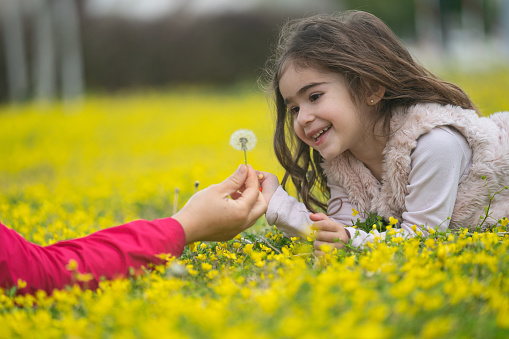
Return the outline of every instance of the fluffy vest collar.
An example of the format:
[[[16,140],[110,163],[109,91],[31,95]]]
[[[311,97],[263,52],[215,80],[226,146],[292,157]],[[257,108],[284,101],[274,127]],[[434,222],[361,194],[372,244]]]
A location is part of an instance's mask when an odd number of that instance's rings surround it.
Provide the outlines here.
[[[391,123],[391,135],[383,152],[384,157],[382,181],[378,182],[366,166],[347,151],[333,159],[322,164],[327,180],[340,185],[346,189],[352,202],[362,212],[373,212],[387,219],[391,216],[401,220],[405,207],[405,200],[411,167],[411,152],[415,147],[420,136],[439,126],[452,126],[462,133],[472,150],[473,159],[469,175],[459,186],[456,202],[450,224],[450,228],[476,226],[489,200],[487,184],[491,193],[498,191],[509,185],[509,113],[496,113],[489,118],[479,117],[474,110],[466,110],[456,106],[432,104],[419,104],[412,107],[395,111]],[[509,215],[509,197],[508,190],[504,190],[494,200],[491,207],[492,217],[486,226],[493,224],[499,219]],[[486,175],[486,181],[481,178]]]

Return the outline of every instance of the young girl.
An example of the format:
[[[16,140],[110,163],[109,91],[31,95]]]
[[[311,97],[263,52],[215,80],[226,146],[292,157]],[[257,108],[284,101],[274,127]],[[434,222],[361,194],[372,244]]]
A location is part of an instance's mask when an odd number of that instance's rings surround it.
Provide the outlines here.
[[[430,227],[443,231],[448,228],[477,227],[493,192],[501,191],[491,203],[490,216],[482,226],[482,230],[509,214],[509,191],[503,188],[509,184],[509,113],[497,113],[488,118],[480,117],[476,107],[461,88],[438,78],[417,63],[391,30],[379,19],[369,13],[353,11],[336,16],[320,15],[291,22],[284,27],[269,72],[277,113],[274,146],[277,158],[286,171],[281,186],[274,175],[264,172],[260,181],[265,199],[269,203],[266,217],[269,223],[277,225],[287,236],[307,234],[312,223],[317,230],[315,248],[319,249],[324,244],[341,247],[352,238],[354,247],[372,239],[373,235],[346,226],[370,212],[381,216],[387,221],[392,217],[399,220],[400,236],[411,236],[420,231],[426,235]],[[289,196],[283,188],[290,177],[303,204]],[[313,188],[330,199],[326,205],[314,192]],[[317,208],[326,209],[328,214],[310,214]]]

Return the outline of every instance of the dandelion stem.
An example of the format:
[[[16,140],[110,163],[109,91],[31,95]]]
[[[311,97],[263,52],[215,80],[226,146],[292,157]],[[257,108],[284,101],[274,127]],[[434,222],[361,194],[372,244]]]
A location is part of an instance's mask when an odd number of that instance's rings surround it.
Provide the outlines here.
[[[242,149],[244,152],[245,162],[246,167],[247,165],[247,148],[246,143],[247,145],[247,139],[245,138],[240,138],[240,141],[242,145]]]

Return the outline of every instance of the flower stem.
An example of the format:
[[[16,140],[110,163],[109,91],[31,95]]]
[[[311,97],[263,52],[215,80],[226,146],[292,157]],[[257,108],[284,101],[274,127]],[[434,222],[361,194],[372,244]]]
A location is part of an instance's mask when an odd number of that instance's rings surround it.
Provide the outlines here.
[[[247,139],[245,138],[240,138],[240,140],[242,147],[243,152],[244,150],[245,162],[246,167],[247,165],[247,148],[246,143],[247,145]]]

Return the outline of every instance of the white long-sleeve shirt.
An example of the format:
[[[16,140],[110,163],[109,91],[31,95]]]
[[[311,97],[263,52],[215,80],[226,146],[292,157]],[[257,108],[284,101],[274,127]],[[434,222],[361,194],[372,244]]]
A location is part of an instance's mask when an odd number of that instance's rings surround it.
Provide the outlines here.
[[[407,237],[416,235],[411,226],[416,225],[426,233],[429,227],[438,228],[439,231],[445,231],[449,225],[448,217],[452,215],[456,199],[458,186],[468,175],[472,162],[472,152],[463,135],[453,128],[443,126],[432,129],[430,133],[423,135],[417,140],[417,144],[411,155],[411,170],[407,187],[408,193],[405,199],[405,210],[400,221],[401,231],[398,235]],[[287,236],[301,236],[310,233],[309,227],[312,223],[309,217],[310,213],[303,203],[288,195],[280,185],[269,202],[266,218],[270,225],[275,225]],[[352,210],[357,208],[351,201],[345,189],[341,186],[328,183],[331,193],[328,208],[330,218],[345,226],[353,240],[352,245],[357,247],[374,238],[373,234],[348,226],[358,219],[364,222],[363,211],[357,216],[353,216]],[[379,236],[386,236],[383,231]],[[339,210],[342,201],[342,206]]]

